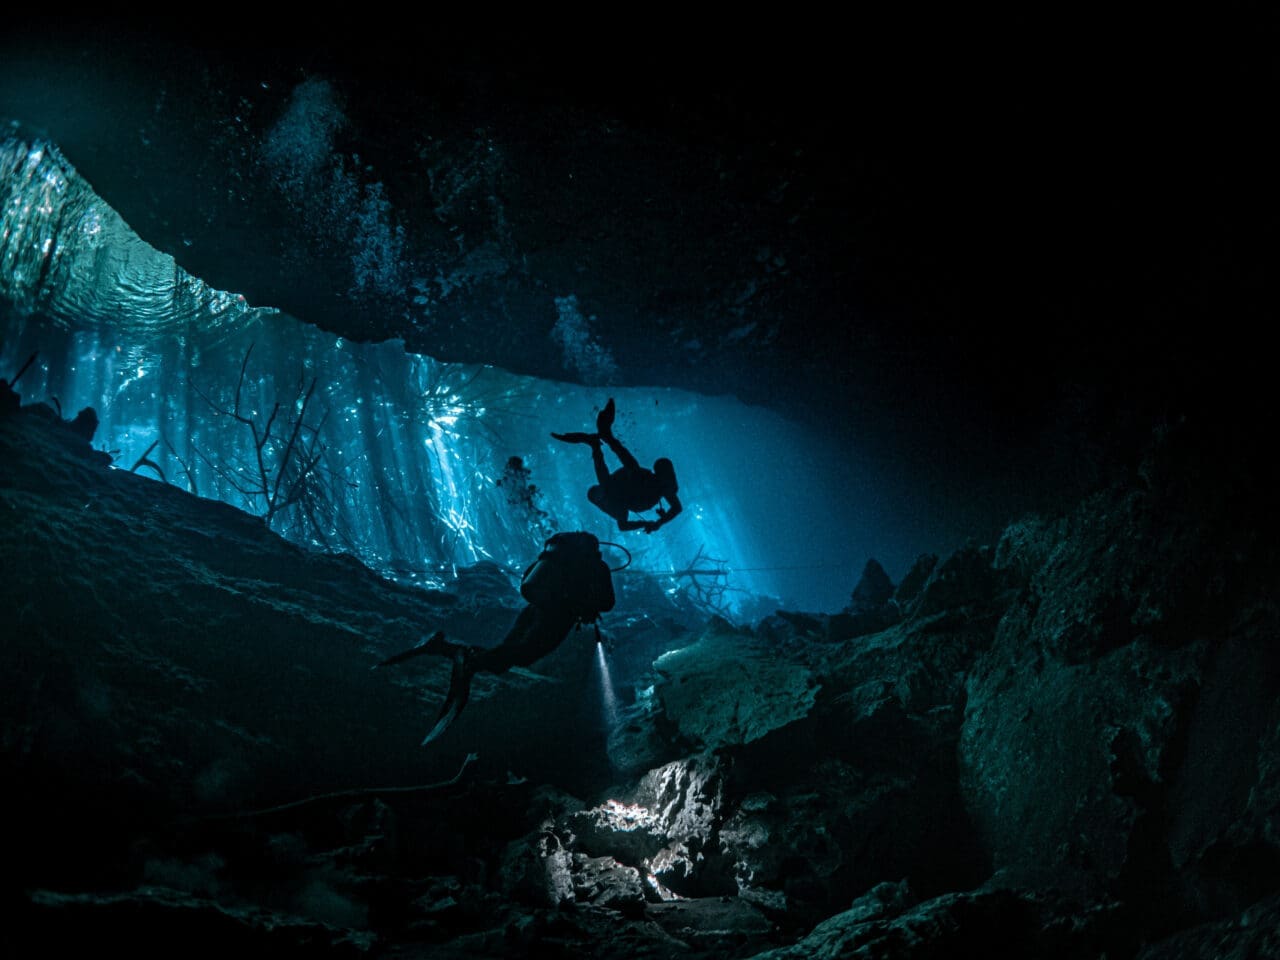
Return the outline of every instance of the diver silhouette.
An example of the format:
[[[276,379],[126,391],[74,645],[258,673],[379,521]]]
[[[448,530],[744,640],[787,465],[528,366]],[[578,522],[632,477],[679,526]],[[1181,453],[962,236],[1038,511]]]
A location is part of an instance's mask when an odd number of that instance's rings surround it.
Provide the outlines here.
[[[613,436],[612,427],[615,416],[615,402],[611,397],[597,416],[597,433],[551,433],[552,437],[563,442],[589,444],[598,483],[589,489],[587,495],[591,503],[614,519],[620,531],[641,530],[650,535],[682,512],[682,506],[677,495],[678,487],[673,464],[667,457],[656,460],[652,470],[641,467],[635,457]],[[618,470],[609,473],[602,450],[606,444],[623,464]],[[630,520],[630,513],[648,510],[657,506],[658,521]],[[668,509],[661,507],[660,500],[667,501]]]
[[[597,622],[601,613],[612,610],[615,600],[610,569],[601,557],[598,538],[586,532],[560,532],[547,539],[537,559],[524,571],[520,589],[527,603],[500,644],[488,649],[447,641],[440,630],[417,645],[380,661],[373,669],[392,665],[423,655],[445,656],[453,660],[449,690],[436,722],[421,743],[425,745],[438,738],[454,722],[468,701],[472,678],[479,672],[503,673],[515,666],[527,667],[554,651],[577,625]]]

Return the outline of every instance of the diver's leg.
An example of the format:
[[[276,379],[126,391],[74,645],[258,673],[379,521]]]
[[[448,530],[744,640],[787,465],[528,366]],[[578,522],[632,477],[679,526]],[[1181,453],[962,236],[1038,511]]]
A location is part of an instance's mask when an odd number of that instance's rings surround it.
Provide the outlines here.
[[[603,485],[596,484],[589,488],[587,492],[587,498],[589,502],[602,511],[606,513],[610,512],[609,506],[605,498]]]
[[[605,493],[605,488],[601,485],[595,485],[588,489],[587,498],[593,505],[618,523],[621,530],[630,529],[627,525],[629,521],[629,510],[621,508],[610,502]]]
[[[610,398],[605,405],[597,415],[596,426],[597,424],[597,433],[603,437],[608,437],[612,436],[612,426],[614,422],[616,414],[615,404],[613,398]]]
[[[621,462],[624,468],[633,469],[640,469],[640,465],[627,448],[610,433],[601,437]]]
[[[432,636],[422,641],[413,647],[388,657],[374,665],[374,669],[394,665],[422,655],[431,655],[449,657],[453,656],[459,651],[465,649],[465,645],[457,644],[445,640],[443,631],[436,631]]]
[[[607,486],[610,473],[603,456],[602,449],[598,436],[592,446],[592,459],[597,481],[603,487]]]
[[[472,670],[502,673],[515,666],[528,666],[555,650],[564,640],[575,621],[573,615],[565,611],[553,611],[531,604],[521,611],[512,627],[499,646],[477,652],[471,660]]]
[[[612,429],[616,414],[614,401],[611,397],[597,416],[597,433],[601,441],[607,445],[619,459],[624,467],[631,468],[638,468],[639,464],[634,457],[617,439],[614,435]]]

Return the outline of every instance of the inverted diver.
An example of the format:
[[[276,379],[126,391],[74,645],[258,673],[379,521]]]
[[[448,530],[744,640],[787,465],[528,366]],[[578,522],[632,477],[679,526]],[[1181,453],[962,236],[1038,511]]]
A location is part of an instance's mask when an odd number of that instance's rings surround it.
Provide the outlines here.
[[[656,460],[652,470],[642,467],[633,455],[613,436],[612,427],[615,416],[615,401],[611,397],[597,416],[597,433],[551,433],[552,437],[563,442],[589,444],[598,483],[589,489],[587,495],[591,503],[614,519],[621,531],[642,530],[649,535],[675,518],[683,509],[677,495],[678,487],[673,464],[667,457]],[[621,460],[622,467],[610,474],[602,451],[604,444]],[[632,512],[638,513],[655,507],[658,517],[656,521],[629,519]],[[668,503],[665,510],[661,504],[662,499]]]
[[[468,701],[472,677],[480,672],[502,673],[516,666],[528,666],[554,651],[576,625],[596,622],[601,614],[612,609],[615,601],[610,569],[601,557],[597,537],[585,532],[557,533],[546,541],[543,550],[522,576],[521,593],[528,602],[499,646],[488,649],[447,641],[440,630],[416,646],[382,660],[374,669],[400,663],[422,655],[444,656],[452,659],[451,681],[447,697],[436,722],[421,743],[425,745],[438,738],[454,722]]]

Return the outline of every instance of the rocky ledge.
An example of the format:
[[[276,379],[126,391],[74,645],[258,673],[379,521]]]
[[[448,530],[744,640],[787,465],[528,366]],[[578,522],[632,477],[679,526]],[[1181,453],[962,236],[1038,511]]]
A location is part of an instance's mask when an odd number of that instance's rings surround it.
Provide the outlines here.
[[[114,467],[64,426],[26,411],[0,418],[0,579],[6,627],[1,743],[15,835],[5,862],[6,941],[66,950],[113,938],[144,954],[241,949],[278,956],[915,957],[1011,954],[1046,957],[1255,957],[1280,945],[1280,610],[1273,467],[1242,458],[1228,436],[1183,424],[1161,431],[1134,473],[1059,515],[1024,517],[994,545],[968,545],[946,559],[927,557],[897,586],[872,562],[841,614],[781,613],[752,626],[629,615],[627,596],[605,629],[618,669],[612,701],[590,680],[602,655],[585,631],[533,670],[485,682],[467,716],[433,751],[416,746],[445,681],[443,666],[426,663],[392,676],[371,665],[437,627],[471,643],[493,643],[519,604],[498,571],[472,571],[447,592],[390,585],[351,559],[305,552],[276,538],[256,519]]]

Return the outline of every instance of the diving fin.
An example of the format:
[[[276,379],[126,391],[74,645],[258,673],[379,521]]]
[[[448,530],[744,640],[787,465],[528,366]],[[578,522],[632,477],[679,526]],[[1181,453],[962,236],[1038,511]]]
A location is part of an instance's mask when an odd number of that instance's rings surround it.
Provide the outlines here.
[[[443,631],[436,631],[433,635],[413,647],[393,655],[374,665],[372,669],[376,669],[400,663],[412,658],[426,654],[447,656],[452,653],[453,645],[445,643]]]
[[[615,418],[616,412],[613,398],[609,398],[606,404],[597,415],[597,434],[602,437],[612,437],[612,428]]]
[[[568,443],[579,443],[597,445],[600,443],[600,436],[596,434],[580,432],[558,433],[552,433],[551,436],[555,439]]]
[[[460,714],[468,701],[472,678],[474,674],[470,648],[463,648],[454,654],[449,690],[439,715],[435,724],[422,741],[421,745],[425,746],[442,735],[453,723]]]

